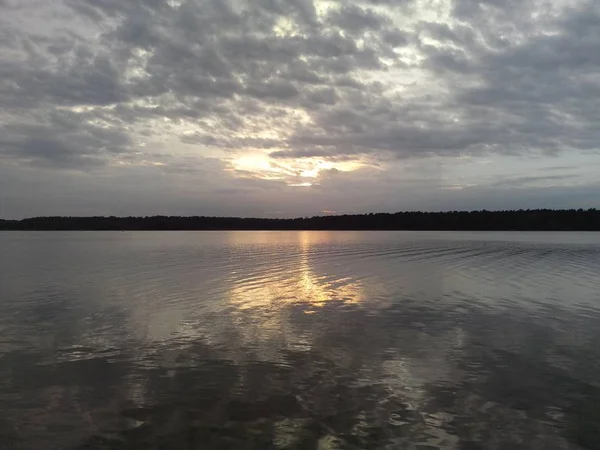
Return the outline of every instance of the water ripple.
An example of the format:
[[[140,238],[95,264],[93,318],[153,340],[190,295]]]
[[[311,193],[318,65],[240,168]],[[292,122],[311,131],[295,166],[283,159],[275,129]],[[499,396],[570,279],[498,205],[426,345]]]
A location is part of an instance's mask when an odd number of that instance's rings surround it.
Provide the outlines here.
[[[393,449],[397,448],[568,449],[597,448],[600,392],[600,234],[587,233],[234,232],[146,233],[16,233],[0,233],[0,423],[0,446],[13,449],[168,448]]]

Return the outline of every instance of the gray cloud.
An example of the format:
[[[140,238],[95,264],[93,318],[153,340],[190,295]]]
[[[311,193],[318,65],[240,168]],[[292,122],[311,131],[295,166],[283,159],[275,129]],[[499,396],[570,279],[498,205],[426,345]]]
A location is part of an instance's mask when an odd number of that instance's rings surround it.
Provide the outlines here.
[[[573,175],[555,175],[553,176],[530,176],[508,177],[488,183],[486,186],[490,188],[514,188],[540,185],[548,185],[552,186],[554,184],[559,183],[565,180],[572,180],[577,178]]]
[[[462,23],[453,25],[422,22],[418,25],[422,38],[433,39],[437,44],[423,43],[418,47],[424,59],[420,67],[435,75],[443,87],[435,93],[409,98],[389,93],[346,96],[329,114],[318,114],[312,129],[298,130],[290,137],[291,149],[273,153],[273,157],[327,156],[341,154],[372,153],[380,150],[394,153],[399,157],[458,154],[486,154],[490,152],[527,154],[543,152],[550,154],[572,150],[598,150],[598,110],[600,61],[594,49],[600,48],[600,12],[593,2],[581,2],[580,6],[537,26],[532,17],[534,2],[503,2],[485,3],[460,1],[455,3],[455,15]],[[516,35],[515,41],[499,46],[492,33],[517,33],[509,21],[519,22],[527,19],[528,26],[517,32],[530,29],[532,35],[526,39]]]
[[[368,30],[379,30],[390,23],[390,18],[380,15],[369,9],[365,9],[354,4],[344,4],[338,9],[333,11],[328,18],[328,22],[332,25],[340,28],[354,35],[363,33]]]
[[[40,115],[34,117],[35,121],[26,121],[7,124],[0,128],[0,156],[10,157],[37,165],[59,168],[82,168],[104,164],[107,157],[115,156],[127,151],[131,142],[130,136],[122,130],[92,124],[82,119],[81,115],[54,110],[44,116]]]
[[[332,162],[363,161],[382,167],[409,159],[508,156],[565,158],[582,152],[597,153],[600,140],[600,10],[596,1],[574,0],[568,8],[558,2],[503,0],[453,0],[448,16],[442,7],[425,7],[422,2],[379,0],[325,3],[309,0],[260,0],[249,2],[234,0],[66,0],[34,8],[24,3],[1,1],[0,43],[0,157],[11,164],[43,167],[47,170],[105,168],[123,161],[143,168],[153,153],[161,152],[160,165],[181,169],[181,146],[190,146],[199,154],[218,151],[223,159],[257,149],[269,153],[273,163],[316,157]],[[237,182],[218,167],[214,176],[231,184]],[[222,195],[230,187],[220,186]]]

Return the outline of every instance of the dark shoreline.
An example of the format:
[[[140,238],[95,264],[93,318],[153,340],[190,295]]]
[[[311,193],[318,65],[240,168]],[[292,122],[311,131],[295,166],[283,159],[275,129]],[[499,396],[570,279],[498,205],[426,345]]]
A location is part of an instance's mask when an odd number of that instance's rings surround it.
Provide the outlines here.
[[[538,210],[482,211],[416,212],[409,212],[320,216],[290,219],[245,218],[225,217],[187,216],[105,217],[101,216],[85,217],[37,217],[19,220],[0,220],[0,230],[40,231],[81,230],[97,231],[124,230],[275,230],[370,230],[457,231],[600,231],[600,210],[595,209],[559,210],[540,209]]]

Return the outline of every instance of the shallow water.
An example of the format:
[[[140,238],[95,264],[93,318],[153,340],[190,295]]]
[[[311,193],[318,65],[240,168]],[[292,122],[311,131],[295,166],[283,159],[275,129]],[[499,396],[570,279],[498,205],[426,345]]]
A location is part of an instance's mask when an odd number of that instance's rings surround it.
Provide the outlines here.
[[[0,449],[167,448],[222,449],[557,449],[600,448],[600,233],[283,232],[1,232],[0,245]]]

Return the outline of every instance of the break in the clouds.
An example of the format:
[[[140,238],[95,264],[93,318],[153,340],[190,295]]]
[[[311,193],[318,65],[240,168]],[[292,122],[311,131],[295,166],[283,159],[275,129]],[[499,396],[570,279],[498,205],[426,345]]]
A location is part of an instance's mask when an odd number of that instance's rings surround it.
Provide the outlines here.
[[[197,214],[282,216],[382,210],[599,206],[600,191],[600,4],[593,0],[365,0],[361,1],[279,0],[24,0],[0,0],[0,216],[13,217],[46,214]]]

